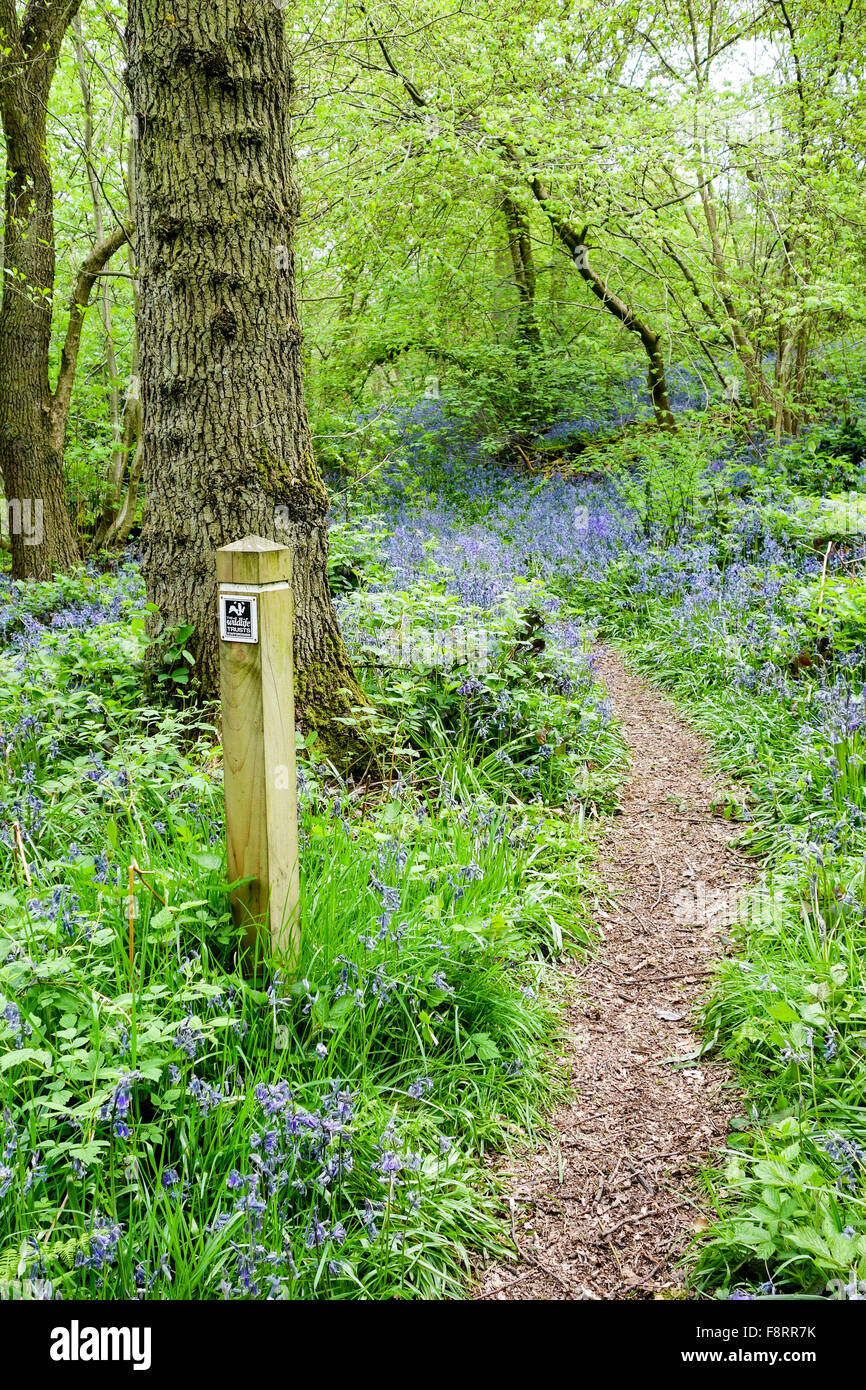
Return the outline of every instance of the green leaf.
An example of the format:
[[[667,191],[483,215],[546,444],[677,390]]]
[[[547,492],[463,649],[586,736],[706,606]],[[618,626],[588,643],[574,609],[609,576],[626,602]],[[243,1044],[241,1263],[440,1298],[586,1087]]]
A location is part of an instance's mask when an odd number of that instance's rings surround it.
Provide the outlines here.
[[[480,1061],[484,1062],[498,1060],[501,1054],[497,1046],[487,1033],[482,1032],[471,1035],[468,1040],[466,1050],[467,1055],[476,1055]]]
[[[786,1186],[790,1184],[792,1177],[791,1168],[781,1160],[758,1161],[754,1167],[755,1177],[760,1181],[771,1185]]]
[[[788,1242],[808,1251],[823,1261],[833,1263],[833,1257],[827,1242],[818,1232],[806,1227],[795,1227],[788,1234]]]
[[[10,1071],[19,1064],[26,1062],[34,1062],[47,1071],[51,1069],[52,1059],[51,1053],[43,1049],[24,1048],[8,1052],[0,1059],[0,1072]]]
[[[333,1025],[340,1022],[349,1013],[355,1008],[355,1002],[354,998],[351,994],[347,994],[336,1000],[329,1010],[328,1021],[329,1025]]]
[[[200,852],[192,855],[191,858],[203,868],[212,871],[219,871],[222,867],[223,862],[222,857],[210,852]]]
[[[782,1023],[790,1023],[798,1021],[799,1015],[786,1001],[778,1001],[768,1007],[768,1011],[773,1018]]]
[[[769,1242],[768,1233],[765,1227],[757,1225],[751,1222],[738,1220],[733,1222],[731,1226],[731,1235],[735,1243],[758,1253],[766,1249],[769,1243],[771,1251],[773,1242]]]
[[[800,1017],[806,1024],[814,1026],[823,1026],[826,1022],[826,1014],[820,1003],[815,1003],[801,1006],[800,1013]]]
[[[849,1268],[856,1260],[856,1246],[854,1241],[836,1232],[829,1239],[830,1251],[838,1266],[844,1269]]]

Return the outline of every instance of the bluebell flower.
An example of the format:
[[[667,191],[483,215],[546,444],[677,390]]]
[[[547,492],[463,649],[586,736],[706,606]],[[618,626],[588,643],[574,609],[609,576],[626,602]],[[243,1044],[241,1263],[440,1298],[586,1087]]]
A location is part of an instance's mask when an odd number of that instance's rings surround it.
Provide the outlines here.
[[[427,1093],[433,1089],[433,1080],[429,1077],[419,1077],[411,1083],[408,1089],[408,1095],[414,1099],[420,1099]]]

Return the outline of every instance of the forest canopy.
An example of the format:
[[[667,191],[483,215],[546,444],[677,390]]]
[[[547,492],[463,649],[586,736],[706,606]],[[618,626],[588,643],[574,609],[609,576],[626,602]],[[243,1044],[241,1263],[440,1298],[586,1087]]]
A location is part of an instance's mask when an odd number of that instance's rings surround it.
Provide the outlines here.
[[[540,4],[438,6],[282,5],[294,70],[291,105],[295,169],[302,197],[298,229],[298,274],[307,390],[323,460],[341,427],[399,393],[456,391],[490,420],[490,433],[537,431],[550,424],[579,381],[596,390],[616,367],[651,380],[646,395],[664,425],[683,368],[707,398],[724,391],[752,406],[777,434],[796,431],[816,391],[826,353],[858,339],[863,124],[859,72],[862,22],[855,5]],[[45,332],[51,319],[50,365],[27,386],[32,411],[53,414],[49,451],[62,451],[73,529],[55,543],[88,551],[130,533],[137,485],[136,436],[135,251],[121,232],[135,216],[131,169],[136,124],[126,83],[127,57],[123,7],[82,4],[8,7],[51,23],[56,60],[37,24],[26,57],[4,49],[6,157],[28,105],[15,99],[17,80],[45,124],[45,156],[37,173],[53,182],[57,206],[31,290]],[[6,251],[5,338],[15,331],[15,305],[31,270]],[[20,394],[22,367],[6,349],[5,388]],[[288,250],[277,243],[268,249],[275,276]]]

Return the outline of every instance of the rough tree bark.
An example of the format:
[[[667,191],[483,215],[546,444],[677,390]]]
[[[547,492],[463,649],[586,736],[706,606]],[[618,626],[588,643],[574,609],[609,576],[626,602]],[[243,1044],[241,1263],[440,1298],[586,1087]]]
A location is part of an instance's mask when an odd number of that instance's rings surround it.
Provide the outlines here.
[[[201,691],[207,699],[218,689],[215,549],[252,532],[286,542],[294,552],[296,703],[302,725],[317,730],[334,750],[348,741],[346,726],[334,722],[365,702],[346,655],[327,581],[327,493],[315,462],[305,405],[293,246],[299,199],[292,174],[289,115],[293,86],[283,10],[270,0],[175,0],[167,17],[164,0],[130,0],[127,38],[136,148],[135,162],[141,307],[140,332],[144,467],[146,499],[143,546],[148,597],[158,611],[157,625],[196,624],[191,646]]]
[[[6,145],[6,166],[3,293],[0,308],[0,470],[11,521],[12,574],[15,578],[45,577],[75,564],[80,558],[64,490],[63,447],[83,321],[93,284],[127,234],[119,229],[100,241],[81,266],[73,294],[59,380],[53,392],[48,381],[55,271],[55,253],[52,179],[46,153],[46,120],[49,96],[62,40],[82,0],[30,0],[19,21],[14,0],[0,0],[0,108]],[[23,512],[30,524],[15,524]]]

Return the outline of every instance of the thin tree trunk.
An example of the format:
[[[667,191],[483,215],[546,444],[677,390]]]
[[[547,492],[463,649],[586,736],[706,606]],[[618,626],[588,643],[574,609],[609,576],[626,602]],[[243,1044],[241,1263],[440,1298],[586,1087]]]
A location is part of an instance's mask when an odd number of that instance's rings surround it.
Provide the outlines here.
[[[141,417],[140,402],[138,402],[136,431],[138,442],[130,466],[126,491],[117,513],[105,537],[104,546],[121,545],[128,539],[136,520],[137,509],[140,485],[143,472],[144,458],[143,443],[141,437]]]
[[[19,22],[14,0],[0,0],[0,104],[6,148],[3,299],[0,308],[0,469],[9,516],[13,577],[48,577],[79,562],[80,553],[64,493],[63,449],[84,317],[93,287],[112,254],[128,237],[123,227],[100,239],[80,267],[73,292],[57,385],[52,393],[48,378],[55,276],[55,253],[52,179],[46,155],[46,113],[60,46],[81,0],[60,0],[52,5],[30,0]]]
[[[518,339],[524,350],[534,353],[542,351],[542,341],[537,319],[535,302],[536,288],[536,274],[528,219],[524,210],[506,193],[500,202],[505,221],[515,283],[518,293]]]
[[[136,145],[135,166],[141,296],[140,331],[145,489],[144,563],[148,594],[163,628],[194,622],[194,670],[206,699],[218,690],[215,549],[251,533],[286,542],[294,552],[296,702],[301,722],[335,750],[353,739],[337,721],[365,702],[347,657],[327,583],[327,492],[315,463],[304,399],[293,243],[299,200],[292,174],[288,116],[293,88],[283,11],[270,0],[175,0],[168,23],[163,0],[131,0],[127,38]]]
[[[131,457],[134,436],[129,438],[133,412],[125,404],[122,411],[118,384],[119,369],[112,325],[111,296],[108,279],[104,279],[100,287],[99,302],[105,352],[106,394],[112,433],[112,453],[108,473],[106,497],[92,543],[94,549],[100,549],[118,511],[123,494],[123,481],[127,462]],[[97,241],[104,237],[104,224],[101,183],[95,163],[93,103],[81,17],[78,13],[72,24],[73,41],[84,113],[83,147],[94,218],[94,228]],[[114,121],[121,98],[117,94],[105,137],[106,164],[110,150]]]
[[[65,497],[61,449],[58,453],[48,370],[54,288],[55,254],[52,181],[46,155],[46,110],[60,42],[78,4],[58,5],[54,16],[41,15],[44,6],[29,5],[19,24],[13,0],[1,0],[0,13],[4,52],[0,58],[0,104],[6,147],[3,296],[0,311],[0,469],[10,522],[13,577],[46,577],[77,562],[79,552]],[[31,525],[20,524],[29,515]]]
[[[138,330],[140,297],[134,248],[129,242],[127,248],[129,270],[132,287],[135,322],[130,365],[130,376],[123,407],[121,435],[112,457],[105,503],[91,543],[95,551],[125,542],[135,522],[139,491],[143,469],[143,454],[141,438],[140,347]],[[134,142],[131,138],[128,143],[126,185],[130,220],[134,225],[136,218],[134,155]],[[129,473],[125,493],[123,488],[128,463]]]
[[[585,239],[586,232],[579,233],[568,221],[560,216],[553,204],[546,188],[536,174],[528,182],[537,201],[547,217],[558,239],[568,252],[578,272],[600,303],[629,331],[635,333],[640,340],[648,359],[647,384],[651,402],[657,423],[667,430],[675,431],[676,425],[669,398],[661,336],[638,314],[608,287],[604,279],[590,264]]]
[[[106,499],[92,541],[92,548],[95,552],[126,540],[134,522],[143,462],[141,446],[141,425],[142,419],[140,389],[138,335],[136,330],[133,340],[130,379],[123,405],[121,437],[113,454]],[[124,482],[128,465],[129,473],[125,491]]]

